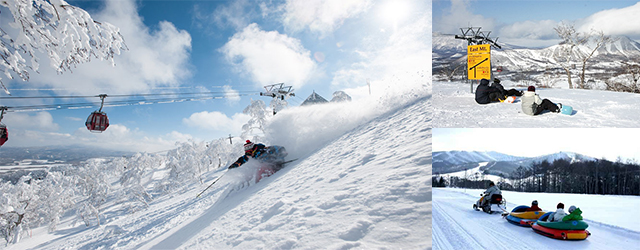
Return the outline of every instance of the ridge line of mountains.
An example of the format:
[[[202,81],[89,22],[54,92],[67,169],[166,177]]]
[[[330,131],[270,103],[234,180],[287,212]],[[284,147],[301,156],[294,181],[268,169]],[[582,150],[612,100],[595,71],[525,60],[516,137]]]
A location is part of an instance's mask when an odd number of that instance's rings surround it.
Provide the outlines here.
[[[527,168],[531,167],[532,164],[542,162],[546,160],[550,163],[559,159],[564,159],[571,162],[584,161],[595,161],[599,159],[577,153],[569,152],[561,152],[534,157],[524,157],[514,156],[493,151],[488,152],[470,151],[434,151],[432,155],[433,160],[432,169],[433,174],[445,174],[463,171],[473,168],[478,167],[480,163],[488,163],[480,169],[494,175],[503,175],[506,177],[510,176],[517,168],[521,166]]]

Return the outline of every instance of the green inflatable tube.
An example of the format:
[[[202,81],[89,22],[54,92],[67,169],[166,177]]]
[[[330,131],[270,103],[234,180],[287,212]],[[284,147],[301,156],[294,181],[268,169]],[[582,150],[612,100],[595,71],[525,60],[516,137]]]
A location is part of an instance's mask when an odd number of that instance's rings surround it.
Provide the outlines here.
[[[538,220],[537,223],[541,226],[554,229],[569,230],[583,230],[587,228],[588,228],[588,224],[582,220],[575,221],[559,222],[550,222],[542,221]]]

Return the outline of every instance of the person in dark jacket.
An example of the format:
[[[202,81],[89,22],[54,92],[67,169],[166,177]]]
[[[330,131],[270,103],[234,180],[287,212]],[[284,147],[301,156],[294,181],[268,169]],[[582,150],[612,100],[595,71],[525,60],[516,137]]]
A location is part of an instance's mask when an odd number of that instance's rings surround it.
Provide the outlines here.
[[[229,165],[229,169],[236,168],[242,165],[248,161],[250,157],[254,158],[258,158],[264,154],[267,150],[267,147],[263,144],[259,143],[255,144],[249,140],[248,139],[244,145],[245,155],[242,156],[235,162],[230,166]]]
[[[476,89],[475,95],[475,99],[478,104],[486,104],[494,102],[499,102],[505,100],[509,96],[522,96],[523,92],[512,88],[513,89],[505,90],[504,87],[500,84],[500,80],[498,78],[494,78],[494,82],[491,86],[488,79],[481,79],[480,83]]]
[[[531,207],[526,209],[525,211],[542,211],[542,209],[538,206],[538,202],[539,201],[535,200],[533,201],[532,202],[532,203]]]

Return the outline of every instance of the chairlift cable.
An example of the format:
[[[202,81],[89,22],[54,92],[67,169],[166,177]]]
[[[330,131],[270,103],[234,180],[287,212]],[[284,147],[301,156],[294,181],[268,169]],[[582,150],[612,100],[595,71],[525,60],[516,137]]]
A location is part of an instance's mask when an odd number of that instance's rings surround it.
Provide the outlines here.
[[[174,103],[190,101],[195,101],[215,99],[222,99],[232,97],[236,97],[253,95],[257,95],[257,92],[252,94],[239,94],[231,96],[226,95],[216,96],[185,97],[181,98],[167,98],[145,99],[122,100],[118,101],[105,101],[103,105],[105,107],[132,106],[133,105],[145,105],[167,103]],[[102,104],[101,102],[81,102],[79,103],[49,104],[39,105],[15,106],[7,106],[7,111],[12,112],[44,111],[47,110],[76,109],[96,107]],[[111,95],[107,96],[111,98]]]

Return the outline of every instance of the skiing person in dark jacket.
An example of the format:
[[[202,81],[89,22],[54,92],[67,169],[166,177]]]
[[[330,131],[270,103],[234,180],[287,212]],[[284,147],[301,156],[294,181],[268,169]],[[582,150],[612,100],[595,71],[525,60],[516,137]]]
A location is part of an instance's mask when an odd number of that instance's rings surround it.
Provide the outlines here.
[[[229,169],[236,168],[242,165],[248,161],[249,157],[256,158],[260,157],[262,155],[266,152],[267,148],[264,144],[259,143],[255,144],[249,140],[248,139],[244,145],[245,155],[242,156],[235,162],[230,166],[229,165]]]
[[[529,86],[527,91],[526,91],[521,99],[522,103],[522,110],[525,114],[530,115],[537,115],[541,113],[546,110],[557,113],[561,112],[562,104],[558,103],[558,105],[554,104],[554,103],[547,99],[541,99],[535,92],[535,86]]]
[[[500,84],[500,80],[494,77],[494,82],[490,87],[489,83],[490,83],[488,79],[481,79],[480,83],[476,89],[475,95],[475,99],[478,104],[486,104],[494,102],[500,102],[505,100],[509,96],[522,96],[523,92],[512,88],[513,89],[505,90],[504,87]]]

